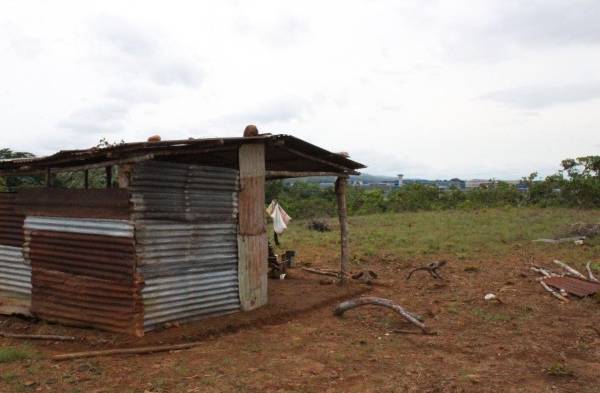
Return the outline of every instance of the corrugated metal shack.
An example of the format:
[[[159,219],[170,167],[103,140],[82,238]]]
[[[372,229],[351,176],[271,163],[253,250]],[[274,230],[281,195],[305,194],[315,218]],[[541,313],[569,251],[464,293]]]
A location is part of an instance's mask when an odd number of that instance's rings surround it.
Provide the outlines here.
[[[0,175],[9,176],[45,174],[46,187],[20,190],[15,193],[0,193],[0,313],[31,314],[50,321],[139,335],[167,322],[193,320],[207,316],[257,308],[267,303],[267,243],[264,210],[264,180],[303,176],[336,176],[342,235],[342,269],[348,256],[345,222],[345,181],[348,176],[364,166],[349,159],[345,155],[332,153],[289,135],[262,135],[254,137],[180,140],[121,144],[104,148],[63,151],[47,157],[0,161]],[[84,171],[85,187],[81,189],[60,189],[52,187],[52,177],[59,171]],[[88,189],[88,170],[106,168],[106,189]]]

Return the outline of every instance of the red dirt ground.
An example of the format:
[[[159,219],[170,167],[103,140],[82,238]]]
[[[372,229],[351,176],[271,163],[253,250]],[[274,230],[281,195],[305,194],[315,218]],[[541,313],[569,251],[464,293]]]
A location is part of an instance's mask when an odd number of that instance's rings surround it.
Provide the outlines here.
[[[409,267],[372,261],[368,267],[380,273],[380,283],[372,287],[356,284],[343,288],[336,285],[319,285],[321,278],[293,269],[291,280],[270,280],[270,305],[254,312],[234,314],[190,323],[137,338],[6,317],[0,318],[0,330],[21,333],[70,334],[81,338],[74,343],[32,342],[28,347],[38,353],[33,359],[0,364],[0,392],[360,392],[600,392],[600,307],[597,300],[590,298],[563,304],[546,293],[535,280],[536,275],[528,271],[529,259],[516,255],[507,260],[477,260],[478,271],[465,270],[465,261],[450,261],[442,270],[443,282],[433,280],[424,272],[417,272],[409,282],[404,279]],[[351,310],[340,319],[331,313],[337,302],[361,293],[393,299],[408,309],[424,316],[428,326],[437,332],[437,336],[424,336],[389,310],[367,307]],[[203,344],[191,349],[159,354],[118,356],[57,362],[48,359],[51,355],[78,351],[186,342],[202,340]],[[482,297],[489,292],[498,294],[505,304],[485,302]],[[1,347],[23,345],[24,341],[0,338]]]

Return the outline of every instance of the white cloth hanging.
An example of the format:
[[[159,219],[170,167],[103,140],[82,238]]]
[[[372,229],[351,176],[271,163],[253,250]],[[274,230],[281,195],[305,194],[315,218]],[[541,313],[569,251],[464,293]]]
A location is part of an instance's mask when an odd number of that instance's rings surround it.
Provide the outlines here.
[[[269,215],[273,220],[273,224],[274,232],[279,235],[283,233],[287,229],[287,225],[291,219],[291,218],[279,204],[276,200],[273,200],[269,206],[266,210]]]

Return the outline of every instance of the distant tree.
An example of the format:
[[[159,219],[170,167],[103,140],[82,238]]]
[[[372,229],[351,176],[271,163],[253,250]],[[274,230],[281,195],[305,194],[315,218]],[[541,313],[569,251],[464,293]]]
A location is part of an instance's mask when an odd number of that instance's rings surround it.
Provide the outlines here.
[[[44,181],[43,176],[8,176],[4,179],[2,187],[6,191],[14,191],[20,188],[34,187],[43,185]],[[0,151],[0,159],[8,159],[31,158],[35,157],[35,155],[31,153],[14,151],[8,148],[2,148]]]

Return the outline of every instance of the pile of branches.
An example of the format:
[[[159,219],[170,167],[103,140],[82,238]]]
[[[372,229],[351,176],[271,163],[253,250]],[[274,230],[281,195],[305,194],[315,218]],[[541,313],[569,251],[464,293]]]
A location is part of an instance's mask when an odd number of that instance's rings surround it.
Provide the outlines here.
[[[568,231],[568,235],[575,236],[580,236],[588,238],[591,238],[595,236],[600,235],[600,223],[592,224],[580,222],[576,222],[578,223],[571,224]]]
[[[331,229],[329,225],[325,221],[313,220],[308,226],[309,231],[310,230],[314,230],[320,232],[327,232],[331,231]]]
[[[558,290],[552,288],[543,280],[553,277],[561,277],[568,276],[596,283],[600,283],[599,279],[595,277],[592,271],[590,262],[586,263],[587,277],[577,270],[562,261],[554,260],[553,262],[564,270],[565,272],[561,273],[557,273],[548,268],[537,266],[532,266],[531,270],[541,275],[542,276],[537,279],[544,288],[547,291],[560,300],[566,302],[568,301],[568,293],[564,289]]]

